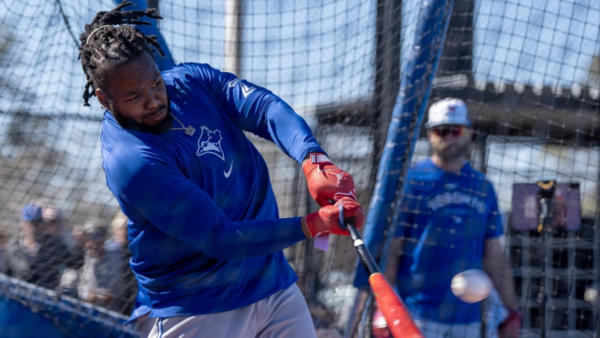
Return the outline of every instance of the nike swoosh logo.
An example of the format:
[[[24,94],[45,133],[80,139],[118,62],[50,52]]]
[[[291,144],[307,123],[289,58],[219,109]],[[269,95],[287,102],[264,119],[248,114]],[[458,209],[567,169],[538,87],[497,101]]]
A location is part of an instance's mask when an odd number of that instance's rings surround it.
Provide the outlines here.
[[[232,159],[231,164],[229,169],[226,173],[224,170],[224,176],[225,178],[229,178],[231,174],[232,171],[233,161]]]

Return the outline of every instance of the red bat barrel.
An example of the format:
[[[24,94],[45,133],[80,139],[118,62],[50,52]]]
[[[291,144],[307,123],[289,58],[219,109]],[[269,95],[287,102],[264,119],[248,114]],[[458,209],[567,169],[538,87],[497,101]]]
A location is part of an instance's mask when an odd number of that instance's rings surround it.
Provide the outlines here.
[[[373,291],[379,307],[387,321],[389,330],[395,338],[422,338],[423,336],[412,319],[406,307],[395,293],[390,285],[381,273],[374,273],[369,278],[369,282]]]

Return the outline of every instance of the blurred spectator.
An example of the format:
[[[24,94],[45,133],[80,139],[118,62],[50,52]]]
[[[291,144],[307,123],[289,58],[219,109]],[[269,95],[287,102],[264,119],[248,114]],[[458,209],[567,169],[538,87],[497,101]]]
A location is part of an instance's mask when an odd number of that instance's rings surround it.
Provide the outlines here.
[[[58,285],[61,272],[64,267],[77,268],[82,265],[82,254],[69,250],[60,235],[63,218],[60,210],[52,206],[43,207],[32,203],[24,206],[21,214],[20,233],[7,244],[5,262],[8,275],[50,289],[55,289]]]
[[[105,256],[104,243],[106,239],[107,228],[104,226],[100,226],[94,223],[86,223],[83,228],[84,256],[84,261],[83,266],[80,271],[78,286],[79,297],[84,300],[90,302],[107,307],[113,300],[115,296],[111,291],[109,287],[111,283],[110,279],[114,277],[111,274],[111,264]]]
[[[77,290],[79,279],[79,268],[65,268],[62,274],[59,284],[59,289],[61,294],[77,298],[78,296]],[[72,248],[73,251],[78,250],[82,258],[84,254],[83,227],[82,225],[75,225],[70,233],[63,232],[61,235],[65,240],[67,247]]]
[[[128,217],[120,210],[118,210],[111,223],[111,228],[112,238],[107,241],[106,246],[107,250],[118,253],[124,257],[117,269],[123,273],[122,281],[125,288],[124,299],[124,306],[121,310],[122,313],[129,315],[133,310],[138,289],[135,277],[129,265],[129,260],[131,257],[128,247],[129,243],[128,238]]]
[[[0,273],[6,273],[6,269],[7,271],[5,260],[6,260],[5,255],[6,257],[6,247],[8,238],[4,230],[0,228]]]
[[[119,210],[115,215],[111,223],[111,228],[112,238],[107,241],[107,247],[116,250],[122,250],[127,252],[128,240],[127,236],[128,236],[127,224],[128,220],[126,216]]]
[[[128,311],[130,300],[135,297],[135,292],[131,292],[132,286],[135,282],[128,266],[128,255],[126,249],[126,241],[120,231],[113,232],[113,239],[107,242],[108,227],[93,223],[86,223],[83,228],[83,237],[85,252],[83,267],[80,271],[77,290],[80,298],[84,300],[116,311],[123,312]]]

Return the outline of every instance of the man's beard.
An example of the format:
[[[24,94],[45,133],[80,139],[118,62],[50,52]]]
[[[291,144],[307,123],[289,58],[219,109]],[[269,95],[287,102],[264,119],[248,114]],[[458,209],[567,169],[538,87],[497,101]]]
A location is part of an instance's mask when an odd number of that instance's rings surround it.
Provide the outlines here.
[[[469,144],[458,145],[456,143],[454,149],[450,150],[447,148],[451,146],[448,146],[444,149],[440,149],[433,146],[433,151],[437,156],[446,161],[452,161],[464,158],[466,158],[469,151]]]
[[[112,103],[109,103],[109,107],[108,108],[111,113],[115,119],[119,124],[121,127],[125,128],[129,125],[131,120],[127,118],[119,112],[116,109]]]
[[[170,114],[170,104],[166,106],[167,112],[165,117],[159,124],[152,126],[145,124],[141,124],[136,122],[132,119],[128,118],[118,111],[111,102],[109,105],[109,110],[115,119],[123,129],[131,129],[135,130],[154,134],[158,134],[163,133],[168,130],[172,123],[172,118]]]

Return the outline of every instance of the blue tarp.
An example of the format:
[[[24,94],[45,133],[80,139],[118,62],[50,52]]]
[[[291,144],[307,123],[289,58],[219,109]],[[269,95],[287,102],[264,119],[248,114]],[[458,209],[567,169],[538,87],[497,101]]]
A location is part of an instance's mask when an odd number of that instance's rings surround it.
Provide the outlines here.
[[[79,300],[68,296],[61,295],[56,292],[0,274],[0,337],[47,337],[51,338],[58,337],[118,337],[127,338],[139,336],[132,325],[122,325],[129,318],[121,314]]]
[[[48,318],[39,312],[35,313],[29,308],[16,301],[4,296],[0,296],[0,337],[9,338],[36,338],[40,337],[51,338],[58,338],[69,337],[63,334],[50,318]]]

